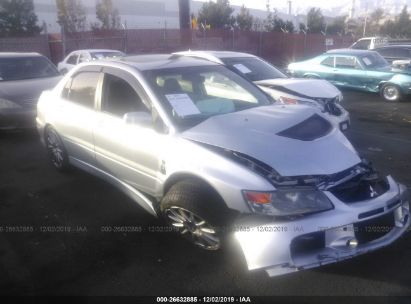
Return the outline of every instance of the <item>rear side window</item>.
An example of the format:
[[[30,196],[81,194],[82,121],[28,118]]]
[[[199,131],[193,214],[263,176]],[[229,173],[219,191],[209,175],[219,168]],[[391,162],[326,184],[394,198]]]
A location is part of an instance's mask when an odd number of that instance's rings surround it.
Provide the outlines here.
[[[365,50],[369,49],[369,48],[371,41],[370,39],[362,39],[364,40],[360,40],[353,45],[352,48],[355,49],[360,49]]]
[[[334,57],[328,57],[324,59],[321,63],[321,65],[327,66],[330,67],[334,67]]]
[[[66,63],[69,64],[75,65],[77,64],[77,60],[78,56],[77,54],[73,54],[75,55],[71,55],[67,60]]]
[[[66,87],[63,91],[63,98],[66,93],[66,98],[71,101],[76,103],[90,108],[94,108],[95,93],[100,73],[96,72],[82,72],[77,74],[69,81],[70,85],[70,88],[67,93]]]

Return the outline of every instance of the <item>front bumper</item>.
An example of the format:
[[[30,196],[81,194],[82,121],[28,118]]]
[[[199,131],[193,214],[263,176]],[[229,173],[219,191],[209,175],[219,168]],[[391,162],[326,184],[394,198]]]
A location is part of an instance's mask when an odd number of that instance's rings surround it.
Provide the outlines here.
[[[271,276],[276,276],[337,262],[387,246],[396,240],[405,233],[410,225],[408,192],[405,187],[395,182],[391,177],[387,177],[390,187],[388,191],[379,197],[367,201],[350,204],[343,203],[330,193],[325,192],[336,208],[326,212],[311,215],[299,220],[278,222],[260,225],[241,225],[234,234],[243,251],[249,270],[263,269]],[[385,228],[379,224],[372,224],[377,222],[388,223],[386,219],[392,219],[392,225]],[[379,232],[376,237],[369,238],[370,233]],[[382,231],[372,231],[373,229]]]
[[[11,130],[18,129],[35,128],[36,124],[35,125],[36,109],[17,108],[19,109],[5,109],[0,112],[0,130]]]

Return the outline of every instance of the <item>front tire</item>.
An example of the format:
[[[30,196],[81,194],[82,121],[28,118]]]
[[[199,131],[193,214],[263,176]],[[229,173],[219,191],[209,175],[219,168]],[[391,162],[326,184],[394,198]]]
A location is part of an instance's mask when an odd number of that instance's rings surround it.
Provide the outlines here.
[[[48,157],[53,167],[59,171],[68,171],[69,167],[68,155],[66,151],[62,141],[57,132],[53,127],[50,126],[45,129],[45,140],[47,152]]]
[[[160,206],[161,212],[167,222],[183,236],[196,246],[206,250],[219,250],[222,246],[224,237],[223,225],[227,224],[229,219],[227,209],[223,204],[218,194],[207,186],[198,181],[182,181],[173,185],[162,200]]]
[[[394,102],[400,101],[402,97],[401,91],[399,87],[393,84],[387,83],[382,86],[380,92],[381,97],[384,98],[385,101]]]

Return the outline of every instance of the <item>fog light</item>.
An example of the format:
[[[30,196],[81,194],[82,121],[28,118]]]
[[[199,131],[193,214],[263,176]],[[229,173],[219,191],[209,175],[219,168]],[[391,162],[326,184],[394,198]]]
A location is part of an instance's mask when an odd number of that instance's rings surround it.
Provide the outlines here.
[[[348,246],[346,247],[354,248],[358,246],[358,240],[354,238],[353,239],[349,239],[346,244]]]

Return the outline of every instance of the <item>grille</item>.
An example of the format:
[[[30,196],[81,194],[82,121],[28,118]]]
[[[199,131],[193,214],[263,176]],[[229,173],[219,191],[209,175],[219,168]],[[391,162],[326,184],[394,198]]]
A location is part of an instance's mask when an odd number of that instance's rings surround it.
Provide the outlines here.
[[[393,229],[395,225],[395,221],[393,212],[388,213],[388,214],[375,218],[354,224],[355,235],[360,245],[377,239],[382,237],[388,233]]]
[[[334,187],[330,189],[331,193],[335,196],[340,200],[346,203],[353,203],[375,198],[383,194],[388,191],[389,185],[386,179],[379,178],[370,180],[364,179],[360,176],[352,179],[346,182]]]
[[[340,116],[342,113],[342,111],[338,108],[334,102],[327,102],[324,106],[325,111],[331,114],[336,116]]]
[[[324,105],[324,110],[329,113],[335,116],[339,116],[342,115],[342,111],[340,109],[336,104],[338,101],[338,97],[333,97],[335,98],[315,98],[313,99],[317,101]]]

